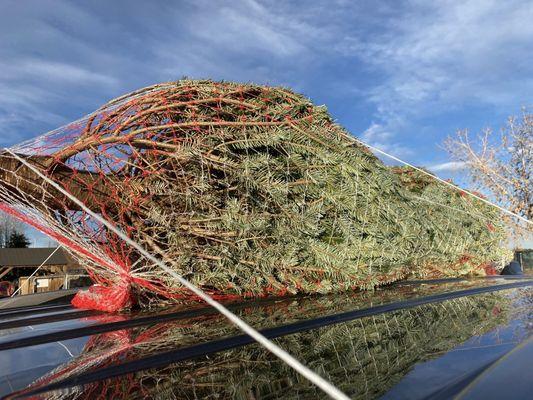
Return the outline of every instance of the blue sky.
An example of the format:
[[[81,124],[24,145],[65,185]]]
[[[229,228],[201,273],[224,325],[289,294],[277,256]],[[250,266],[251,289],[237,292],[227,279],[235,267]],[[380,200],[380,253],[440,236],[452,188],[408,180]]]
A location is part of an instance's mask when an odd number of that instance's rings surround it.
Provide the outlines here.
[[[182,77],[219,79],[287,86],[310,97],[316,104],[326,104],[334,118],[357,137],[416,164],[431,167],[443,177],[449,177],[454,167],[441,147],[444,138],[462,127],[476,132],[487,126],[500,128],[508,117],[533,104],[533,2],[520,0],[412,1],[279,1],[243,0],[221,1],[94,1],[0,0],[0,146],[10,146],[55,128],[92,111],[111,98],[143,86]]]

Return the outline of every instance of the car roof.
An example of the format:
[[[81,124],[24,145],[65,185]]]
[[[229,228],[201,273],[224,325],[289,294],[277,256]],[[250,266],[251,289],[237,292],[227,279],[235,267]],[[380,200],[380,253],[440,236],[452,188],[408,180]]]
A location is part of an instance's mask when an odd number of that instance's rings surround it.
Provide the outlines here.
[[[407,281],[368,292],[362,291],[320,296],[302,296],[231,303],[227,306],[239,316],[337,385],[352,397],[371,398],[390,395],[395,398],[416,398],[461,391],[507,354],[527,342],[531,328],[531,276],[490,278]],[[63,302],[55,298],[54,303],[0,310],[0,372],[0,394],[6,398],[23,398],[39,394],[45,398],[53,391],[74,391],[82,398],[94,393],[117,396],[126,393],[128,397],[187,398],[194,395],[217,398],[251,396],[255,398],[313,398],[320,394],[303,381],[209,307],[179,305],[160,309],[111,314],[72,308],[66,296]],[[467,352],[470,356],[462,369],[453,363]],[[433,391],[428,392],[420,382],[433,382]],[[468,376],[467,371],[478,371],[477,375]],[[482,342],[481,350],[473,351]],[[450,374],[450,362],[455,366]]]

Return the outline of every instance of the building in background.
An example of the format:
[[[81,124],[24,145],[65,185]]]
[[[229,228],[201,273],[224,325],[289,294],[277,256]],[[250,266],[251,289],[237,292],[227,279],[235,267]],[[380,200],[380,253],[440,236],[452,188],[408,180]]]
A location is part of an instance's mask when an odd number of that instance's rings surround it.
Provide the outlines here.
[[[29,294],[70,288],[74,286],[84,286],[88,284],[86,274],[69,254],[62,249],[50,248],[0,248],[0,280],[3,293],[1,295],[10,295],[18,289],[17,295]]]

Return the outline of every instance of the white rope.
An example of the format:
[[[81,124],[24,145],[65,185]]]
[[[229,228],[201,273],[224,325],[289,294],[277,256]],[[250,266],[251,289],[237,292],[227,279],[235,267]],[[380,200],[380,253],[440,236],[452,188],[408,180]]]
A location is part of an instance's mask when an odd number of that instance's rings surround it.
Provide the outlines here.
[[[31,278],[48,262],[52,257],[61,247],[62,246],[58,246],[36,269],[27,279],[28,285],[29,283]],[[13,297],[21,290],[22,286],[22,285],[10,296]]]
[[[240,329],[312,383],[318,387],[331,398],[336,399],[349,400],[347,396],[329,382],[305,366],[287,352],[264,336],[206,293],[174,271],[147,251],[139,244],[127,236],[114,225],[104,219],[99,215],[92,211],[76,197],[69,193],[56,183],[32,165],[9,149],[6,149],[11,155],[76,204],[89,215],[101,223],[150,261],[157,265],[164,271],[173,277],[192,292],[218,311]]]
[[[519,215],[484,198],[457,186],[439,177],[428,172],[421,168],[417,167],[390,154],[376,147],[370,145],[355,137],[352,137],[352,139],[373,150],[390,158],[414,169],[457,190],[467,194],[483,202],[500,210],[505,213],[510,215],[528,224],[533,225],[533,221],[531,221],[526,218]]]

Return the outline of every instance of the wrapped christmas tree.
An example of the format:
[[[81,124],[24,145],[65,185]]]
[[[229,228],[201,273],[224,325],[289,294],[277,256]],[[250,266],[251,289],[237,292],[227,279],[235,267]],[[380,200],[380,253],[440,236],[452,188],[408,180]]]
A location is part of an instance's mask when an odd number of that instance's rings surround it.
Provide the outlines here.
[[[322,293],[374,287],[412,275],[458,275],[482,271],[481,264],[499,259],[504,232],[497,214],[484,204],[455,204],[456,193],[440,188],[413,194],[402,179],[332,120],[325,107],[312,104],[310,100],[287,89],[227,82],[183,80],[145,88],[116,99],[84,118],[7,151],[0,156],[0,209],[36,227],[69,249],[90,274],[96,285],[88,292],[77,294],[75,305],[112,311],[133,305],[195,300],[173,277],[149,261],[102,224],[100,218],[113,225],[187,279],[216,298],[223,299],[302,293]],[[428,205],[427,199],[446,205]]]

